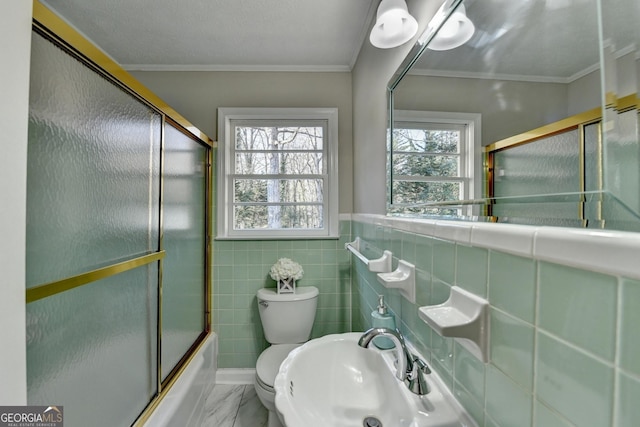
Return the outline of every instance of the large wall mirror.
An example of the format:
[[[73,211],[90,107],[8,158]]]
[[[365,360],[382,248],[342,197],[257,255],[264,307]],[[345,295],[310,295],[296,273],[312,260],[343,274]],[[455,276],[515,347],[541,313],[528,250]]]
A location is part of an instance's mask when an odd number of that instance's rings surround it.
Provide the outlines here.
[[[525,0],[516,2],[505,0],[446,0],[389,84],[388,212],[395,215],[432,216],[502,222],[615,229],[640,231],[640,159],[638,93],[640,78],[640,3],[636,0]]]

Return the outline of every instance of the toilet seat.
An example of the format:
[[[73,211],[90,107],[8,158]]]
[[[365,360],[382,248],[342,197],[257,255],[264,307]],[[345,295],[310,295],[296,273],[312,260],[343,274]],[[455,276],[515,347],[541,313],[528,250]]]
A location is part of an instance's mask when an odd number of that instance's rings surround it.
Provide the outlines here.
[[[258,358],[256,365],[256,379],[259,385],[270,392],[275,392],[273,388],[274,382],[279,370],[280,366],[284,360],[292,350],[302,345],[301,342],[297,344],[274,344],[263,351]]]

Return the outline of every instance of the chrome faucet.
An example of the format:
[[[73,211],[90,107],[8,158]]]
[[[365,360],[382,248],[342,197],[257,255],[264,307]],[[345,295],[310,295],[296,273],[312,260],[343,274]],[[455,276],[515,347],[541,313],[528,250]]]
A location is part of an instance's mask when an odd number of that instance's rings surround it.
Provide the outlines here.
[[[404,338],[398,329],[393,330],[388,328],[371,328],[364,333],[358,341],[358,345],[364,348],[368,348],[375,337],[380,336],[387,336],[394,344],[397,355],[396,377],[406,385],[411,392],[420,395],[428,394],[430,390],[424,374],[429,374],[431,371],[423,360],[411,354],[407,349]]]

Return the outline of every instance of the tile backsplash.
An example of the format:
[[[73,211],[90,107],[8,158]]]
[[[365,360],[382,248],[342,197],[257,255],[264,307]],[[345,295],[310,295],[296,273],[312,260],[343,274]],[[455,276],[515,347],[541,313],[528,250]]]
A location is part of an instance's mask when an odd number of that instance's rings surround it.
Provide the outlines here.
[[[640,265],[627,263],[640,254],[640,237],[629,233],[577,231],[573,230],[478,224],[443,224],[447,229],[438,230],[438,223],[427,223],[369,215],[353,215],[352,233],[380,250],[393,250],[395,268],[400,258],[416,265],[417,304],[410,303],[393,290],[386,290],[359,260],[352,260],[353,330],[368,328],[377,294],[384,294],[405,336],[424,354],[455,395],[480,426],[503,427],[603,426],[628,427],[640,425],[640,343]],[[418,318],[417,307],[445,302],[454,284],[490,301],[490,363],[484,365],[453,339],[440,337]],[[618,259],[608,260],[607,253],[619,254]],[[562,243],[546,252],[555,242]],[[570,237],[561,239],[565,231]]]

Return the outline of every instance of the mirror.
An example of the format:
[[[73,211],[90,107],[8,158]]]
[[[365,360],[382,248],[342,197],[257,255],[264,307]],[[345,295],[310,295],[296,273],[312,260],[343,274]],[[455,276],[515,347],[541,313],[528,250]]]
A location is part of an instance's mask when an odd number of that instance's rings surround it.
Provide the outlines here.
[[[433,216],[500,222],[618,229],[640,231],[640,151],[638,117],[638,87],[640,83],[639,35],[640,4],[635,0],[527,0],[516,2],[505,0],[446,0],[389,83],[388,212],[395,215]],[[461,46],[450,48],[455,34],[467,35]],[[464,14],[474,27],[470,37]]]

